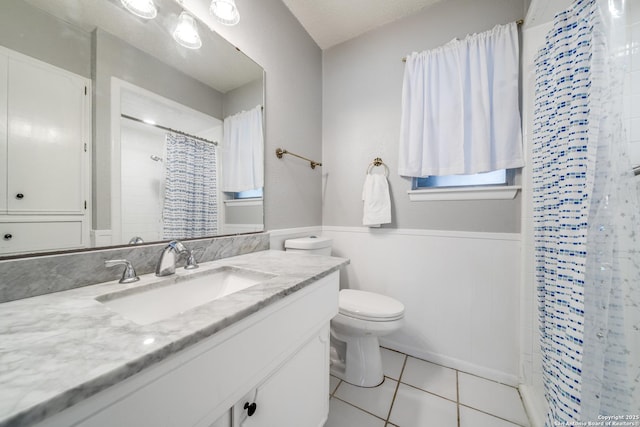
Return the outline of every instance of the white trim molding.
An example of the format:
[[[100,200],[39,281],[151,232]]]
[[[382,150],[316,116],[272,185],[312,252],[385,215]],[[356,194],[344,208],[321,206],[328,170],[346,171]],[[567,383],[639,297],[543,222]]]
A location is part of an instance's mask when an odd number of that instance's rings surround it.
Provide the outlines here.
[[[521,186],[479,186],[477,187],[451,188],[438,188],[414,190],[407,191],[410,201],[442,201],[465,200],[505,200],[514,199],[519,191],[521,190]]]
[[[442,230],[420,229],[402,229],[358,227],[338,226],[323,225],[321,231],[352,233],[365,233],[379,235],[398,235],[421,236],[441,237],[452,238],[500,240],[511,240],[518,241],[522,238],[520,233],[506,233],[488,232],[466,231]]]
[[[263,204],[263,198],[248,198],[244,199],[230,199],[224,200],[224,204],[227,206],[262,206]]]

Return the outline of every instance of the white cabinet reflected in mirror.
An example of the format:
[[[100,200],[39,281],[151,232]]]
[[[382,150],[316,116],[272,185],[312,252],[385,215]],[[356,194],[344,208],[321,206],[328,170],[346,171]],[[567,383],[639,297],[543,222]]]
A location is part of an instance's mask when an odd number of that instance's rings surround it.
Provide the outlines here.
[[[88,248],[259,231],[263,230],[263,137],[264,73],[262,68],[199,21],[198,25],[203,47],[193,50],[177,44],[171,35],[183,8],[173,0],[155,0],[159,15],[151,21],[135,17],[116,0],[3,0],[0,4],[0,112],[0,163],[5,172],[0,177],[0,256],[27,255],[50,251]],[[60,95],[66,88],[74,95]]]

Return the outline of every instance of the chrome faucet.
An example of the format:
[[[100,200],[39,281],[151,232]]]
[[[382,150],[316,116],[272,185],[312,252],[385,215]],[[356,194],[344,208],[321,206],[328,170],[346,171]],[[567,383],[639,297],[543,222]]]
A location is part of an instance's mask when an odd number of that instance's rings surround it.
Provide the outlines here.
[[[145,242],[144,241],[141,237],[137,236],[135,236],[131,238],[128,244],[131,245],[141,244]]]
[[[189,253],[186,247],[179,241],[173,240],[164,248],[156,267],[155,274],[157,276],[167,276],[175,273],[176,261],[177,257]]]

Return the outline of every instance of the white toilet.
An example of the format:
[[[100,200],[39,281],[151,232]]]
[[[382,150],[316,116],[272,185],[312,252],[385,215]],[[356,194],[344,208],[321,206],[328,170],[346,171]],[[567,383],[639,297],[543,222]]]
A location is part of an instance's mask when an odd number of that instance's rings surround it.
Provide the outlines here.
[[[339,312],[331,321],[331,374],[352,384],[365,387],[374,387],[383,382],[383,372],[378,337],[394,332],[402,326],[404,317],[404,305],[393,298],[370,292],[347,289],[342,289],[339,295]],[[324,255],[331,255],[332,239],[312,236],[303,238],[285,240],[285,250],[290,251]]]

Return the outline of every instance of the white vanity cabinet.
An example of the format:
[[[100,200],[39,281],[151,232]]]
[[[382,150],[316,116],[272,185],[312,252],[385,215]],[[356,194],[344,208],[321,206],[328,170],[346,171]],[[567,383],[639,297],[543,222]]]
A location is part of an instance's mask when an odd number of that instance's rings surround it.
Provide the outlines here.
[[[337,313],[339,273],[337,271],[277,301],[190,347],[93,396],[38,424],[42,427],[82,426],[87,427],[119,426],[232,427],[322,427],[328,415],[329,383],[329,321]],[[249,417],[245,406],[255,405],[255,410]]]
[[[329,331],[327,326],[310,340],[281,368],[234,406],[233,411],[233,427],[296,426],[306,426],[323,427],[328,411],[329,376],[325,369],[329,364]]]
[[[37,250],[80,247],[87,243],[88,219],[86,214],[90,184],[89,176],[90,160],[89,146],[90,124],[90,80],[67,71],[7,49],[0,48],[0,131],[0,166],[4,172],[0,176],[0,254]]]

